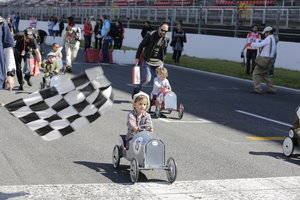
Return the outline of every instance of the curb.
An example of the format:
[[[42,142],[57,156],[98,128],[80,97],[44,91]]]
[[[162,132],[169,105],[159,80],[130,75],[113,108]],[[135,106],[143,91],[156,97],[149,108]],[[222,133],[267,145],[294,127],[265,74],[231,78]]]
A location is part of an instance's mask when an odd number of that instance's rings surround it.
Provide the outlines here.
[[[168,64],[165,65],[167,66],[175,69],[179,69],[184,71],[195,72],[197,73],[210,75],[219,77],[229,79],[243,82],[252,83],[252,81],[250,80],[234,77],[228,75],[218,74],[217,73],[204,71],[190,68],[180,66]],[[276,88],[281,89],[288,90],[288,91],[300,93],[300,89],[288,88],[289,87],[279,86],[275,85]]]

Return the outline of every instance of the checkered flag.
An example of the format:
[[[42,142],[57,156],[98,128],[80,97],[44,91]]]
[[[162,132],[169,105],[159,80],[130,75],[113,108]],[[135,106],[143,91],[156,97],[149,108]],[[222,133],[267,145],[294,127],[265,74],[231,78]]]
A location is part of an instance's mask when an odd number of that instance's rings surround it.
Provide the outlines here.
[[[94,121],[98,118],[107,110],[112,107],[113,101],[113,97],[112,88],[109,82],[104,75],[100,67],[90,69],[86,70],[83,74],[76,76],[71,79],[56,86],[45,89],[31,94],[27,98],[20,99],[5,105],[9,112],[20,120],[44,139],[48,141],[56,139],[69,134],[77,130],[81,127]]]

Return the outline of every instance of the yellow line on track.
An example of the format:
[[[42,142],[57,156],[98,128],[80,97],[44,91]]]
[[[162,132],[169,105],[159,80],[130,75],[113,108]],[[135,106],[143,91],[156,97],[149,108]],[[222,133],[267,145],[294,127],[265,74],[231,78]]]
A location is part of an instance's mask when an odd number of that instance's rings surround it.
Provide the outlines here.
[[[283,140],[286,138],[284,137],[246,137],[246,139],[253,140]]]

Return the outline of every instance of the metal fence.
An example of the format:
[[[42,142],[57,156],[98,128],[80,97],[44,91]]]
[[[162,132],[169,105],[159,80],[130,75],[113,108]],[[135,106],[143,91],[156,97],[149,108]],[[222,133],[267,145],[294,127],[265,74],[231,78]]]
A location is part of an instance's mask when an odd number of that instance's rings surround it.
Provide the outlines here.
[[[111,20],[121,20],[129,27],[140,26],[140,23],[146,20],[156,23],[164,21],[168,22],[172,25],[176,22],[182,22],[189,31],[187,32],[202,33],[206,31],[217,30],[223,30],[234,33],[234,36],[237,36],[239,32],[243,32],[242,27],[248,27],[254,24],[262,24],[273,25],[280,29],[290,29],[292,30],[299,29],[300,25],[300,7],[284,7],[280,6],[272,7],[257,7],[240,9],[240,7],[231,7],[199,6],[197,7],[59,7],[37,8],[32,7],[20,8],[10,8],[0,9],[0,15],[5,16],[18,12],[23,20],[35,15],[40,20],[47,20],[52,16],[62,17],[63,16],[74,16],[77,22],[83,23],[85,18],[92,16],[98,18],[102,15],[108,15]],[[298,33],[289,32],[298,36]]]

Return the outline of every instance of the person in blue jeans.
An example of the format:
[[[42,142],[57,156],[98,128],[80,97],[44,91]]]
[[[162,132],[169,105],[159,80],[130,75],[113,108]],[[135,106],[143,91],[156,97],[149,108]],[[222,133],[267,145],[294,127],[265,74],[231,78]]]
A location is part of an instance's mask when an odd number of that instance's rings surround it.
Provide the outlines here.
[[[111,26],[111,22],[109,21],[107,16],[103,15],[101,18],[101,19],[103,22],[103,24],[101,30],[102,43],[102,47],[103,63],[109,63],[109,49],[113,48],[112,47],[112,38],[109,34]]]
[[[166,37],[166,33],[167,33],[169,29],[169,25],[168,24],[164,22],[159,26],[158,30],[153,31],[149,33],[144,37],[139,46],[136,55],[135,64],[138,64],[142,53],[143,51],[143,56],[145,61],[142,65],[141,70],[141,84],[138,85],[133,91],[132,96],[141,91],[143,86],[147,84],[151,81],[153,75],[155,75],[155,71],[157,67],[163,66],[163,61],[166,54],[167,48],[169,42],[169,38]]]

